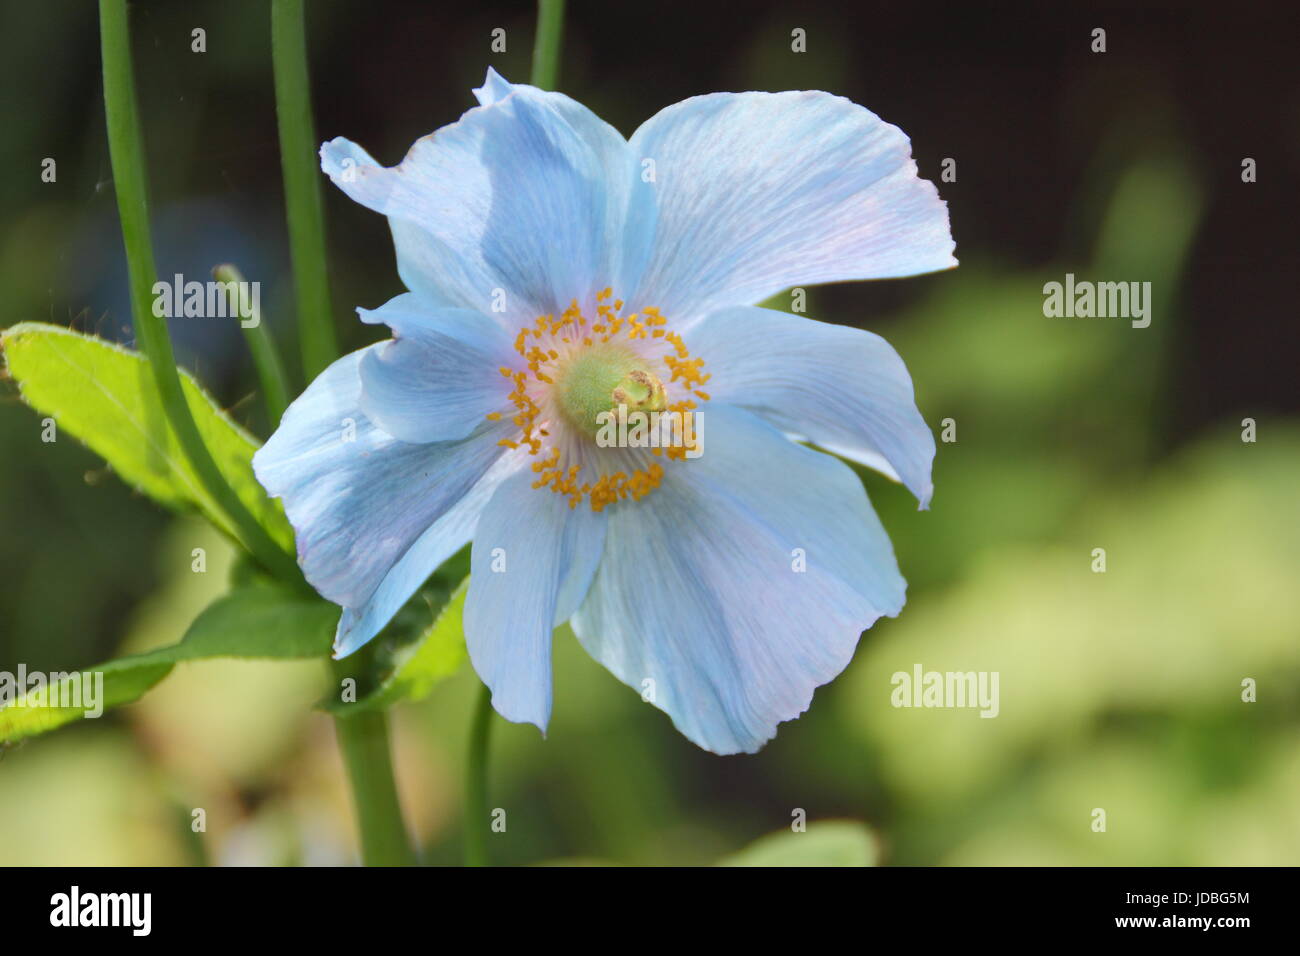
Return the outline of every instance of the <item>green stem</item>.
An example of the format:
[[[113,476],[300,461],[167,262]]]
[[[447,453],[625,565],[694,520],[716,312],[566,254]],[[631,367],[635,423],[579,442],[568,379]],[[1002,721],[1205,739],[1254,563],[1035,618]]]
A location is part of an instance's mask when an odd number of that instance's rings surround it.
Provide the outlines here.
[[[392,769],[387,713],[382,709],[335,717],[334,721],[340,749],[351,788],[361,838],[363,863],[368,866],[389,866],[412,865],[416,862],[405,827]]]
[[[467,758],[464,861],[466,866],[479,867],[488,865],[487,839],[490,815],[487,793],[488,756],[492,715],[491,690],[483,685],[477,702],[473,719]]]
[[[248,316],[239,316],[241,329],[253,358],[272,430],[276,428],[288,404],[288,392],[287,377],[279,354],[269,330],[262,320],[260,308],[250,304]],[[232,264],[222,264],[213,269],[214,280],[225,284],[234,283],[241,286],[245,280],[237,267]],[[240,303],[231,298],[232,308],[237,307]],[[251,301],[245,296],[243,303],[247,304]]]
[[[534,47],[531,84],[541,89],[550,90],[557,86],[565,0],[539,0],[537,27]]]
[[[226,482],[199,433],[181,383],[165,319],[154,315],[151,303],[156,275],[148,216],[146,181],[141,136],[138,124],[126,0],[100,0],[100,11],[105,107],[111,163],[128,266],[134,330],[147,359],[170,426],[204,488],[229,519],[238,537],[258,562],[269,571],[288,581],[302,580],[295,561],[273,541]]]
[[[311,112],[303,0],[271,0],[272,59],[283,178],[304,376],[310,382],[339,356],[330,298],[316,139]]]
[[[404,822],[393,773],[387,714],[385,710],[366,710],[340,714],[333,718],[337,737],[353,799],[362,849],[363,863],[368,866],[388,866],[411,865],[416,862]],[[370,644],[341,661],[330,661],[331,669],[338,686],[351,679],[357,699],[372,690],[367,675],[373,673],[375,646]]]

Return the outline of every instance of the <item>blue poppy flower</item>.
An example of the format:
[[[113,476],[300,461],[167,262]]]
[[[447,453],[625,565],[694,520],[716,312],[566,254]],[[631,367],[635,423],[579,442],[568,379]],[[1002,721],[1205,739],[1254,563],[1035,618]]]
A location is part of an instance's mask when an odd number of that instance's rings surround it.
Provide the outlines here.
[[[386,169],[345,138],[322,146],[322,168],[351,198],[389,218],[405,293],[360,318],[390,327],[394,337],[339,359],[299,397],[253,462],[260,482],[284,501],[306,577],[324,597],[342,606],[335,653],[346,656],[375,636],[436,567],[473,539],[464,628],[471,660],[502,717],[546,727],[552,705],[551,630],[568,620],[588,653],[668,715],[687,738],[716,753],[754,752],[848,664],[862,631],[904,605],[905,589],[890,542],[852,469],[804,442],[883,471],[928,504],[935,442],[917,409],[904,362],[880,336],[754,306],[780,290],[814,283],[911,275],[955,266],[946,206],[916,171],[907,136],[857,104],[823,92],[710,94],[668,106],[627,139],[568,96],[509,83],[490,70],[474,107],[457,122],[417,141],[400,165]],[[693,444],[672,430],[662,445],[598,440],[619,407],[696,424]]]

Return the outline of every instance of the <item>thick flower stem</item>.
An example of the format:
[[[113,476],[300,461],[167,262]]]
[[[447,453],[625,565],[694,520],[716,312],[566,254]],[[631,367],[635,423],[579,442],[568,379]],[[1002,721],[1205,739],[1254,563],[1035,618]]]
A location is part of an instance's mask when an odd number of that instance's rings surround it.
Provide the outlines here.
[[[541,89],[550,90],[556,87],[558,80],[559,59],[562,37],[565,2],[561,0],[539,0],[537,26],[532,65],[531,84]]]
[[[466,866],[484,866],[488,864],[487,837],[490,814],[488,806],[487,785],[488,755],[492,714],[491,691],[487,686],[483,686],[474,712],[467,758],[464,861]]]
[[[353,799],[362,850],[362,862],[368,866],[413,865],[416,861],[404,822],[393,771],[387,713],[383,710],[365,710],[336,716],[333,723]],[[368,692],[368,676],[373,670],[374,646],[368,646],[342,660],[331,661],[330,666],[337,685],[341,687],[348,681],[354,682],[352,689],[360,695]]]
[[[411,865],[416,862],[406,833],[392,769],[387,713],[381,709],[335,718],[336,733],[352,793],[361,840],[363,863],[368,866],[390,866]]]
[[[152,305],[156,274],[148,216],[146,180],[133,77],[126,0],[100,0],[100,10],[105,108],[112,170],[128,266],[134,331],[148,360],[167,420],[204,488],[230,520],[239,539],[259,563],[269,571],[287,581],[302,581],[294,559],[276,544],[227,483],[203,441],[186,400],[164,317],[155,316]]]
[[[303,0],[271,0],[272,59],[283,178],[304,376],[310,382],[339,356],[329,290],[316,137],[311,113]]]

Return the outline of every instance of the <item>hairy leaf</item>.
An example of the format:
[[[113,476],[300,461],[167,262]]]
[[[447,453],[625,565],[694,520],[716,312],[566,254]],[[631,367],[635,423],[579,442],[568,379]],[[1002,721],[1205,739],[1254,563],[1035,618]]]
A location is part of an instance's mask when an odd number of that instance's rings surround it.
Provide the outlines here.
[[[187,460],[169,426],[147,360],[137,352],[62,327],[38,323],[21,323],[0,332],[0,341],[9,374],[17,384],[24,401],[39,412],[54,419],[58,430],[69,432],[106,460],[124,481],[163,504],[177,510],[198,510],[226,533],[235,536],[229,520],[208,494]],[[255,439],[234,422],[188,374],[182,371],[182,384],[199,432],[228,484],[276,542],[291,552],[294,536],[279,502],[269,498],[254,477],[250,460],[258,445]]]

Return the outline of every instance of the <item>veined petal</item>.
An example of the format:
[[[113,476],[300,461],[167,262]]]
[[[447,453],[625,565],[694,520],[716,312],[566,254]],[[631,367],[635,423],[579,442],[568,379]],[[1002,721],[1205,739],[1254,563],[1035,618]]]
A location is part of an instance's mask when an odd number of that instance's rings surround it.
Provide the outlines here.
[[[309,582],[327,599],[347,607],[362,607],[409,548],[478,483],[505,450],[496,443],[510,431],[509,426],[485,422],[479,430],[461,441],[414,444],[403,443],[378,428],[361,410],[361,362],[384,343],[339,358],[288,408],[278,429],[252,459],[257,478],[273,497],[281,497],[296,535],[299,562]]]
[[[806,711],[816,687],[833,679],[849,662],[861,633],[882,615],[896,615],[903,605],[905,588],[889,542],[854,472],[835,458],[798,446],[751,413],[713,401],[708,405],[702,457],[672,468],[652,497],[633,506],[610,507],[604,555],[585,601],[572,622],[590,654],[630,686],[653,688],[653,701],[691,741],[717,753],[753,752],[774,735],[778,723]]]
[[[783,289],[802,284],[911,275],[955,266],[946,206],[931,183],[918,177],[908,139],[900,130],[846,99],[820,91],[769,93],[721,93],[691,98],[660,111],[638,129],[629,142],[637,161],[654,160],[654,182],[638,182],[638,188],[655,192],[658,212],[653,250],[638,293],[630,298],[633,308],[656,305],[677,324],[697,319],[723,306],[755,303]]]
[[[541,91],[536,87],[508,82],[489,66],[483,86],[472,90],[480,105],[489,106],[521,89],[545,97],[601,159],[604,169],[608,203],[606,236],[610,287],[622,290],[634,288],[648,260],[654,233],[655,197],[652,191],[637,188],[635,180],[641,173],[639,159],[631,154],[626,141],[613,127],[601,120],[584,105],[563,94]]]
[[[472,552],[470,584],[465,607],[464,622],[467,645],[475,670],[492,691],[494,708],[507,720],[533,723],[545,732],[552,704],[551,645],[553,627],[571,616],[586,594],[604,546],[606,516],[587,507],[571,508],[567,497],[531,487],[536,475],[527,468],[502,482],[478,521]]]
[[[417,297],[406,293],[374,311],[358,310],[366,322],[383,322],[393,328],[397,338],[367,352],[360,364],[362,411],[385,432],[405,442],[422,443],[462,439],[483,423],[487,414],[502,409],[505,393],[498,368],[515,356],[504,328],[483,314],[472,310],[423,307]]]
[[[722,310],[708,316],[690,331],[690,348],[708,357],[709,392],[715,400],[746,407],[781,429],[901,480],[926,508],[933,490],[931,468],[937,445],[916,406],[911,378],[901,357],[883,338],[872,333],[745,305]]]
[[[415,142],[399,167],[380,167],[358,146],[340,137],[321,147],[322,168],[350,197],[392,219],[401,276],[411,290],[432,302],[470,308],[510,320],[563,311],[571,299],[622,281],[623,237],[632,187],[632,161],[623,136],[568,97],[506,82],[490,74],[485,87],[505,94],[467,112],[461,120]]]
[[[519,470],[519,457],[507,454],[500,457],[482,478],[457,502],[437,519],[395,563],[367,600],[358,607],[345,607],[338,624],[334,646],[334,657],[340,658],[352,653],[374,637],[393,617],[432,573],[471,539],[483,509],[503,479]]]

